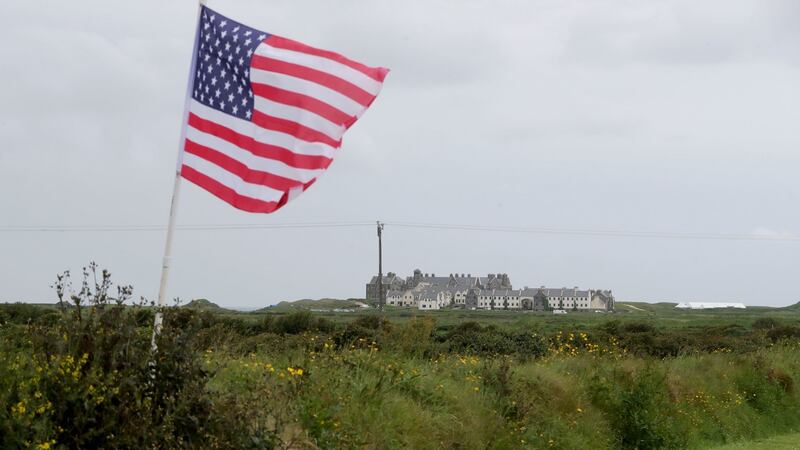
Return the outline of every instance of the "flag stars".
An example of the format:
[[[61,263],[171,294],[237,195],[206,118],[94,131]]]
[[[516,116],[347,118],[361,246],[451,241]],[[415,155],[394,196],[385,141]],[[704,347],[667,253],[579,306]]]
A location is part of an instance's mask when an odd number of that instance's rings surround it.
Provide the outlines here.
[[[190,92],[195,100],[205,105],[247,121],[252,117],[254,96],[250,86],[249,75],[249,64],[255,48],[269,35],[260,31],[251,29],[224,17],[211,14],[211,10],[204,9],[199,31],[198,51],[192,89]]]

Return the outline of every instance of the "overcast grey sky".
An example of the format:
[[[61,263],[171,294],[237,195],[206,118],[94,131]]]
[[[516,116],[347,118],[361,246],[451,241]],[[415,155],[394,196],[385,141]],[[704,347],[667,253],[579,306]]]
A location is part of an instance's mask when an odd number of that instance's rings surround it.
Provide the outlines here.
[[[207,6],[254,27],[342,53],[361,62],[392,68],[380,97],[345,137],[342,152],[327,173],[309,191],[272,216],[242,213],[187,182],[183,183],[177,224],[257,224],[372,220],[599,229],[795,236],[800,230],[800,151],[800,2],[790,0],[646,1],[300,1],[210,0]],[[0,21],[0,181],[0,225],[166,225],[196,10],[193,1],[78,1],[7,0]],[[619,300],[674,301],[742,301],[748,304],[783,305],[799,301],[800,242],[654,239],[405,229],[388,225],[384,237],[384,270],[408,274],[416,267],[436,274],[506,272],[516,286],[611,288]],[[305,230],[178,231],[168,297],[205,297],[227,306],[265,306],[285,299],[364,296],[364,282],[375,272],[376,246],[374,227]],[[157,294],[164,232],[0,233],[0,301],[50,301],[54,297],[49,287],[57,272],[95,260],[150,299]]]

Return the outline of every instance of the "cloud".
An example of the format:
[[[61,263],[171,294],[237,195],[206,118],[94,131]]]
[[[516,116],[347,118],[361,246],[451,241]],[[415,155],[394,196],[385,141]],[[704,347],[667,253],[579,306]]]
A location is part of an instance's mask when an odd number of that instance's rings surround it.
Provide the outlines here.
[[[800,236],[793,232],[788,230],[776,230],[768,228],[763,226],[759,226],[751,232],[751,235],[758,238],[780,240],[800,240]]]
[[[656,63],[666,65],[707,65],[752,60],[784,62],[793,55],[795,63],[798,47],[796,40],[787,42],[787,33],[796,33],[796,26],[791,29],[786,25],[787,17],[796,17],[797,6],[787,2],[763,2],[752,0],[737,2],[716,1],[696,2],[688,0],[678,0],[667,2],[644,1],[626,3],[624,8],[614,8],[620,3],[606,1],[594,2],[587,8],[575,8],[572,28],[566,43],[563,56],[565,60],[585,64],[606,65]]]

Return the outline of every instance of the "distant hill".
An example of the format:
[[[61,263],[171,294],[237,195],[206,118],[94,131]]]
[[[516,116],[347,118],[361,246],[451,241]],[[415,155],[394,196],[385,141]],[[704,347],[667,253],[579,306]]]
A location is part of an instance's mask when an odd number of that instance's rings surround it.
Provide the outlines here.
[[[792,305],[787,306],[779,309],[786,311],[791,311],[800,312],[800,302],[799,302]]]
[[[182,307],[194,309],[209,310],[223,310],[220,306],[206,299],[195,299],[191,301],[187,304]]]
[[[653,314],[668,311],[673,311],[677,303],[665,302],[654,303],[638,302],[619,302],[615,302],[615,309],[620,312],[647,313]]]
[[[293,301],[284,301],[274,305],[257,310],[256,312],[278,312],[298,310],[322,310],[345,309],[356,309],[360,307],[359,305],[365,303],[359,299],[340,299],[324,298],[322,299],[304,299]]]

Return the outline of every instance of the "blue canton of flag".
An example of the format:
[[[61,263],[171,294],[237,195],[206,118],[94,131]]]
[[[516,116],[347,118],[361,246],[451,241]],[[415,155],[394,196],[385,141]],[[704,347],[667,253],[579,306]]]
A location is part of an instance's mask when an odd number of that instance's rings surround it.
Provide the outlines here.
[[[243,119],[251,119],[253,104],[253,93],[249,79],[250,60],[257,46],[270,35],[219,15],[204,7],[201,13],[196,67],[192,97],[203,104]]]

